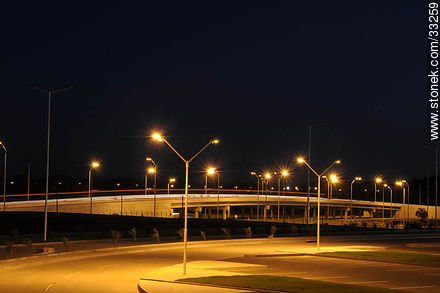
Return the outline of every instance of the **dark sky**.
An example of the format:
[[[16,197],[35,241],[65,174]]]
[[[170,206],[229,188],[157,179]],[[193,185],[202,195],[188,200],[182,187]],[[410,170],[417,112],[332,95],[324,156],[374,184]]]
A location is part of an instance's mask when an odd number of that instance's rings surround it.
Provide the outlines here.
[[[307,128],[297,125],[296,121],[327,121],[327,127],[313,129],[312,163],[319,171],[335,158],[344,161],[337,171],[342,175],[371,177],[382,173],[386,178],[424,176],[428,167],[433,167],[433,146],[426,146],[426,2],[417,0],[399,1],[200,1],[94,1],[17,1],[2,7],[1,24],[0,109],[0,137],[8,148],[9,175],[25,174],[28,160],[32,162],[34,176],[43,176],[45,164],[47,97],[26,87],[30,82],[48,90],[73,84],[74,89],[53,97],[52,110],[51,175],[87,176],[87,162],[96,157],[102,162],[101,178],[124,177],[141,178],[147,153],[157,160],[164,178],[173,175],[182,176],[183,165],[167,146],[149,142],[148,133],[157,128],[188,157],[215,136],[222,142],[207,151],[192,164],[193,178],[201,178],[200,171],[210,162],[220,167],[224,177],[231,181],[248,176],[250,171],[292,164],[295,178],[303,178],[306,169],[297,167],[291,160],[307,151]]]

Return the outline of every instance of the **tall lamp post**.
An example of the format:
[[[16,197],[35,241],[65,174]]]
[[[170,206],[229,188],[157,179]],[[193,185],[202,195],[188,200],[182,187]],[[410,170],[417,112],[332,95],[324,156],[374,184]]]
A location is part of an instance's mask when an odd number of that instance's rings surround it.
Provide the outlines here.
[[[267,217],[267,208],[266,210],[267,205],[268,189],[268,184],[271,178],[272,177],[270,173],[266,172],[264,176],[264,183],[266,188],[265,197],[265,205],[263,211],[263,221],[266,221]]]
[[[69,86],[62,88],[54,90],[46,90],[38,88],[34,85],[29,85],[29,87],[39,92],[44,93],[48,95],[48,116],[47,137],[47,141],[46,164],[46,176],[45,199],[45,207],[44,226],[44,230],[43,241],[47,241],[47,218],[48,210],[47,203],[48,205],[49,182],[49,173],[50,151],[50,138],[51,116],[51,95],[57,93],[71,89],[74,86]]]
[[[217,220],[219,217],[219,201],[220,187],[219,182],[220,184],[220,173],[217,169],[216,171],[217,175]]]
[[[332,194],[333,184],[338,182],[339,181],[336,175],[334,174],[330,174],[330,181],[329,178],[326,176],[322,176],[322,178],[325,178],[327,182],[328,187],[327,198],[327,219],[329,219],[330,218],[329,213],[329,209],[330,205],[329,205],[331,197],[332,199]]]
[[[189,165],[199,154],[212,144],[218,144],[220,140],[216,139],[212,140],[207,144],[198,152],[194,155],[188,160],[185,159],[167,140],[158,133],[153,133],[152,138],[160,142],[165,142],[176,154],[185,164],[186,171],[185,180],[185,210],[184,215],[185,213],[184,224],[184,242],[183,265],[183,275],[186,275],[187,247],[187,235],[188,201],[188,195]]]
[[[376,179],[375,177],[374,184],[374,199],[375,203],[377,200],[376,196],[377,190],[377,184],[380,184],[382,182],[382,178],[378,177]]]
[[[289,174],[287,170],[283,170],[282,169],[281,174],[278,175],[278,194],[277,211],[277,215],[278,221],[280,218],[280,194],[281,178],[286,178]]]
[[[1,145],[4,151],[4,172],[3,177],[4,175],[3,186],[3,210],[5,213],[6,207],[6,186],[7,162],[7,150],[3,142],[1,141],[0,140],[0,145]]]
[[[92,214],[92,169],[95,169],[99,167],[100,166],[99,162],[94,161],[90,163],[89,170],[88,191],[88,195],[90,199],[90,214]]]
[[[403,182],[402,181],[399,181],[395,182],[396,185],[400,187],[402,187],[403,197],[402,201],[401,218],[401,223],[404,224],[404,220],[405,216],[404,217],[405,203],[405,189],[403,185]]]
[[[410,188],[409,184],[406,180],[402,180],[402,184],[407,186],[408,191],[407,194],[406,200],[407,206],[407,221],[409,224],[410,208]]]
[[[297,159],[298,163],[304,163],[318,178],[318,198],[317,217],[317,250],[319,250],[320,240],[320,193],[321,177],[335,164],[340,164],[341,161],[339,160],[334,161],[331,165],[320,174],[318,174],[303,158],[299,158]]]
[[[355,182],[356,181],[361,181],[362,179],[362,177],[355,177],[352,181],[350,187],[350,220],[352,219],[353,213],[352,205],[353,193],[353,185]]]
[[[156,168],[152,167],[153,168],[148,168],[148,174],[152,175],[154,179],[153,188],[153,218],[155,218],[156,210],[156,175],[157,171]]]
[[[209,194],[208,193],[208,176],[214,175],[216,171],[216,168],[211,167],[206,170],[205,179],[205,195]]]
[[[147,162],[151,162],[154,166],[154,168],[149,168],[148,171],[149,174],[154,175],[154,179],[153,190],[154,194],[153,201],[153,218],[155,218],[156,210],[156,179],[157,169],[157,165],[154,160],[150,157],[147,157],[146,160]],[[147,180],[146,181],[147,183]]]
[[[254,176],[256,176],[257,180],[257,211],[256,209],[257,215],[257,221],[259,218],[259,203],[260,187],[260,178],[262,181],[261,176],[262,178],[261,174],[257,174],[256,172],[251,172],[250,174]]]
[[[339,180],[335,174],[330,174],[330,192],[328,200],[327,211],[328,219],[330,218],[329,213],[329,205],[330,201],[332,198],[333,188],[333,184],[335,184],[339,182]]]
[[[390,220],[392,217],[392,206],[393,200],[392,202],[393,196],[393,191],[391,187],[389,185],[385,184],[383,185],[390,190]]]
[[[170,178],[168,183],[167,192],[169,195],[170,193],[170,183],[172,188],[173,187],[173,183],[177,180],[174,178]]]

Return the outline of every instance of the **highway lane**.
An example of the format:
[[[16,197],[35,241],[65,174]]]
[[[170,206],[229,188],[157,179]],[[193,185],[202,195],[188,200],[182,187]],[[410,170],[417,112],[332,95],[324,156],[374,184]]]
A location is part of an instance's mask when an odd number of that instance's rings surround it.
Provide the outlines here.
[[[96,252],[85,252],[54,256],[42,256],[31,259],[0,262],[0,292],[137,292],[137,282],[140,277],[147,277],[156,270],[181,263],[182,251],[182,243],[168,243],[113,249]],[[314,243],[305,242],[314,238],[295,238],[254,239],[224,240],[189,243],[189,261],[206,260],[220,260],[269,265],[269,269],[263,269],[246,273],[287,275],[315,279],[392,288],[405,288],[417,292],[440,292],[440,268],[350,260],[346,260],[313,256],[287,256],[255,257],[255,255],[266,255],[308,250],[313,249]],[[362,245],[369,241],[368,245],[381,245],[385,247],[404,247],[402,239],[421,239],[420,235],[413,236],[403,235],[385,237],[385,235],[375,236],[370,235],[361,239],[354,237],[323,237],[323,246]],[[391,243],[384,243],[384,238],[388,238]],[[435,235],[426,235],[427,238]]]

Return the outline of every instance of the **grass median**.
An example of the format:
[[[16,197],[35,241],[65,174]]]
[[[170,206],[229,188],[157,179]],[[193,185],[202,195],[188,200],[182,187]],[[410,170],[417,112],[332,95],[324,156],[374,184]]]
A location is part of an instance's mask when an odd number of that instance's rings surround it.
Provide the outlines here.
[[[196,278],[190,278],[178,280],[182,282],[215,285],[239,288],[259,289],[271,291],[298,293],[326,293],[331,292],[346,293],[350,293],[354,292],[359,293],[401,293],[410,291],[395,290],[391,289],[363,286],[344,284],[291,277],[260,275],[247,275],[245,276],[219,276]]]
[[[321,253],[321,255],[328,256],[333,256],[347,258],[353,258],[367,260],[388,261],[406,263],[410,264],[431,265],[436,265],[440,266],[440,255],[435,255],[420,253],[405,252],[393,251],[341,251],[337,252],[329,252]]]

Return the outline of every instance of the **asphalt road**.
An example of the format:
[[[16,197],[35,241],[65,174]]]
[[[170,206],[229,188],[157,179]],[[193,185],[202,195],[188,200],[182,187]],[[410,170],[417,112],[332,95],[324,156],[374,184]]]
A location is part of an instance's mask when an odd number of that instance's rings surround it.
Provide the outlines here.
[[[137,285],[139,278],[148,276],[156,270],[181,263],[182,255],[182,243],[168,243],[166,244],[154,244],[90,252],[79,252],[63,255],[39,256],[22,260],[0,261],[0,292],[138,292]],[[188,261],[217,260],[269,265],[268,268],[245,273],[284,275],[346,283],[391,288],[399,288],[417,292],[440,292],[440,267],[430,267],[329,258],[316,256],[273,256],[273,254],[293,253],[313,248],[315,244],[306,242],[314,238],[291,238],[222,240],[189,243]],[[332,237],[323,237],[322,246],[372,245],[398,249],[408,249],[404,244],[410,242],[440,242],[440,235],[430,234],[404,235],[404,234],[395,235]]]

